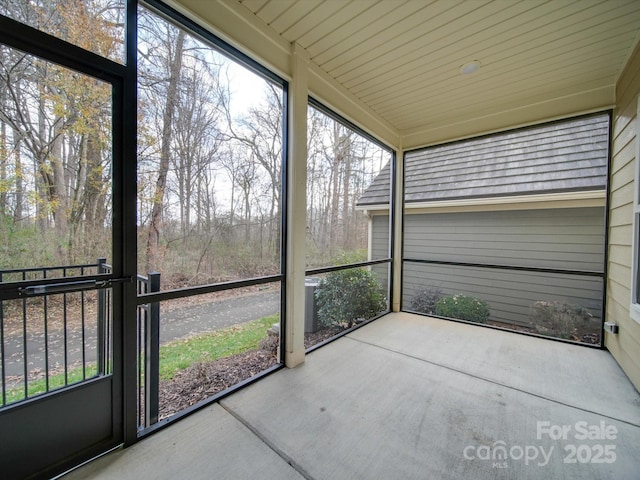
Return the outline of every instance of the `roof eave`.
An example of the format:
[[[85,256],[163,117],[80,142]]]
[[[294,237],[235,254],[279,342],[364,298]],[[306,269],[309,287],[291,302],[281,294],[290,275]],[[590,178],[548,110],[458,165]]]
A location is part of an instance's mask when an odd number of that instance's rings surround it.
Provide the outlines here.
[[[506,196],[482,198],[445,200],[441,201],[419,202],[406,203],[405,208],[408,214],[433,213],[451,213],[464,211],[519,210],[565,208],[604,207],[606,203],[606,189],[595,190],[553,193]],[[389,204],[373,204],[371,205],[359,205],[355,209],[363,211],[370,215],[388,214]]]

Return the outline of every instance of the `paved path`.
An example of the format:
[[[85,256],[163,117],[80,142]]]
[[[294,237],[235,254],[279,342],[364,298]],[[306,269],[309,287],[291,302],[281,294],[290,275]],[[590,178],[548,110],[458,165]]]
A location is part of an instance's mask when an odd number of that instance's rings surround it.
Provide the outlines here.
[[[247,322],[280,312],[280,293],[276,291],[268,291],[244,296],[231,298],[198,305],[184,307],[163,312],[161,305],[160,328],[160,343],[164,344],[174,340],[205,332],[213,331],[233,325]],[[22,334],[5,336],[4,352],[5,360],[5,374],[11,384],[19,382],[24,373],[24,340]],[[28,370],[32,375],[45,371],[45,344],[43,335],[29,335],[27,338]],[[48,339],[49,373],[54,374],[64,369],[64,337],[61,331],[49,332]],[[69,331],[67,336],[68,366],[82,366],[82,333],[80,328]],[[96,362],[96,329],[88,326],[85,329],[85,362]]]
[[[212,331],[233,325],[243,323],[261,318],[265,316],[280,312],[280,292],[271,291],[245,296],[232,298],[205,304],[186,307],[161,314],[160,342],[163,344],[173,340],[208,331]]]

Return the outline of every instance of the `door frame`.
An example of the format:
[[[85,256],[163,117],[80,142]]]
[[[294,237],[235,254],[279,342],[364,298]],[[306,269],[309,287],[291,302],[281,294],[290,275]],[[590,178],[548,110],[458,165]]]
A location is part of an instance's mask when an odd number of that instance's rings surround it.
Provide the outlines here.
[[[9,422],[11,426],[40,437],[44,446],[56,447],[57,433],[43,432],[50,420],[59,427],[64,426],[52,419],[51,413],[65,413],[69,419],[79,406],[70,401],[70,392],[81,390],[91,399],[111,394],[110,421],[87,421],[84,427],[71,433],[84,437],[83,443],[75,443],[72,450],[59,457],[43,455],[41,461],[30,462],[31,471],[25,474],[21,469],[21,475],[29,478],[50,477],[123,444],[132,443],[136,441],[136,293],[134,280],[136,273],[136,209],[131,207],[136,204],[136,123],[137,112],[136,81],[137,46],[137,0],[126,0],[126,16],[125,39],[126,65],[120,64],[14,20],[0,15],[0,43],[95,78],[112,85],[112,256],[112,272],[103,278],[111,283],[113,304],[112,335],[113,361],[110,376],[90,380],[77,385],[27,400],[9,408],[16,413]],[[2,466],[10,471],[14,471],[11,466]],[[46,401],[48,406],[41,408]]]

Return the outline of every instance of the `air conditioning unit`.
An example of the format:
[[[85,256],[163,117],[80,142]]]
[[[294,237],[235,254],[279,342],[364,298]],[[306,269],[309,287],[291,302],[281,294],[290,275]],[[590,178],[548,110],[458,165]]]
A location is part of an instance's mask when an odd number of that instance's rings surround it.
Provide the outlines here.
[[[311,333],[316,331],[320,328],[318,320],[318,306],[317,308],[315,293],[320,284],[320,279],[311,277],[305,279],[305,333]]]

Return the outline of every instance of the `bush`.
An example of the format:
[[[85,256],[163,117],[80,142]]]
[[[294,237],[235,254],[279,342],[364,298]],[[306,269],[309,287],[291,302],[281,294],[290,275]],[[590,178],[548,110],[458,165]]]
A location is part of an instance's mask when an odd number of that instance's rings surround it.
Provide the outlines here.
[[[436,303],[435,308],[436,315],[451,318],[464,320],[479,323],[487,323],[490,314],[488,306],[486,302],[475,297],[458,294],[440,298]]]
[[[571,339],[576,337],[579,326],[587,326],[588,322],[592,317],[591,313],[584,307],[555,301],[550,302],[542,301],[538,301],[531,305],[529,319],[536,331],[541,334],[557,336],[566,339]]]
[[[337,265],[343,265],[361,262],[367,261],[368,249],[357,249],[350,251],[346,252],[342,252],[331,259],[330,263]]]
[[[336,271],[329,273],[320,283],[315,293],[318,310],[318,321],[322,326],[341,325],[347,324],[350,328],[356,321],[363,321],[373,317],[387,309],[386,299],[374,274],[361,268]]]
[[[437,287],[426,287],[426,288],[419,290],[412,298],[410,306],[410,310],[415,312],[427,314],[435,314],[435,310],[436,304],[443,294],[441,288]]]

